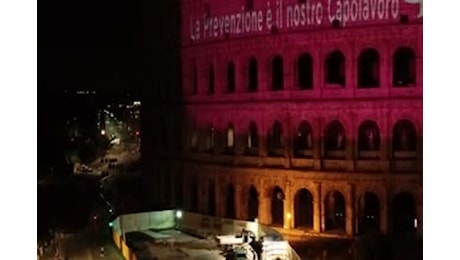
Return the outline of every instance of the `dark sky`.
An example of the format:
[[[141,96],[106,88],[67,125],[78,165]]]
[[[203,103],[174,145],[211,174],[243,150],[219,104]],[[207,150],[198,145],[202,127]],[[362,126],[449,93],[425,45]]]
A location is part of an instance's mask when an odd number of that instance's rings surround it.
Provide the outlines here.
[[[137,14],[139,9],[135,1],[84,0],[74,1],[50,1],[44,0],[39,3],[38,8],[38,90],[39,94],[45,92],[67,89],[93,89],[116,93],[136,88],[135,77],[138,66],[135,50],[139,42]]]

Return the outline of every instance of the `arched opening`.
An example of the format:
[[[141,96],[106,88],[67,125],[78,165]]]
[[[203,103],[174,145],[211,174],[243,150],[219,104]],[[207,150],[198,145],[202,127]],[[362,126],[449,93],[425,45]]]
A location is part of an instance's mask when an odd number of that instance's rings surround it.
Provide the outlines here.
[[[416,206],[414,198],[411,193],[405,192],[401,192],[394,197],[393,204],[393,233],[401,233],[414,232],[416,229],[415,225],[416,215]]]
[[[259,196],[257,191],[255,187],[251,185],[249,189],[248,208],[248,221],[253,221],[257,218],[258,218],[259,198],[258,199]]]
[[[227,67],[227,89],[228,93],[234,93],[235,91],[236,86],[235,81],[235,66],[233,62],[230,62]]]
[[[360,158],[376,158],[380,156],[378,152],[380,148],[380,137],[378,125],[373,121],[368,121],[363,122],[359,127],[358,132],[358,149]]]
[[[393,129],[393,145],[394,157],[403,159],[406,158],[416,158],[416,145],[417,139],[415,126],[408,120],[401,120],[396,123]]]
[[[199,192],[198,188],[197,181],[196,177],[193,177],[191,181],[190,190],[191,194],[190,203],[189,207],[192,212],[198,213],[199,209],[198,207],[199,199]]]
[[[257,128],[255,122],[251,121],[249,125],[249,130],[247,144],[246,154],[251,155],[258,155],[258,144],[259,140]]]
[[[298,60],[297,72],[299,88],[302,89],[312,89],[313,85],[313,64],[311,56],[307,53],[305,53],[300,56]]]
[[[326,211],[326,221],[325,226],[326,230],[335,231],[345,231],[345,225],[346,213],[345,209],[346,209],[344,196],[338,191],[335,190],[328,193],[325,203]]]
[[[281,56],[277,56],[273,59],[272,64],[272,90],[282,90],[283,88],[283,62]]]
[[[249,92],[257,92],[258,88],[258,75],[257,60],[254,58],[256,57],[252,57],[249,62],[249,88],[248,86]]]
[[[227,187],[226,197],[225,216],[227,218],[234,219],[236,218],[235,209],[235,193],[234,186],[231,184],[230,183]]]
[[[344,86],[345,84],[345,58],[341,51],[336,50],[329,55],[326,60],[326,83],[329,84],[338,84]]]
[[[296,157],[310,157],[313,155],[312,152],[312,129],[310,125],[307,121],[302,121],[300,125],[299,126],[297,133],[295,137],[294,149],[295,149],[294,153]]]
[[[215,191],[214,183],[211,181],[209,182],[208,191],[208,210],[207,214],[213,216],[215,215],[216,208],[215,197],[216,196]]]
[[[271,207],[272,225],[281,226],[283,226],[284,222],[284,200],[285,196],[283,191],[282,190],[279,186],[275,186],[275,187],[272,192],[271,201]]]
[[[235,144],[235,134],[234,127],[232,123],[230,123],[227,129],[226,140],[226,148],[225,153],[228,154],[234,154]]]
[[[363,197],[360,198],[358,202],[359,204],[358,212],[359,220],[359,233],[371,232],[380,230],[380,205],[378,196],[374,193],[370,192],[366,192]]]
[[[214,68],[211,64],[209,71],[208,92],[209,95],[214,94],[215,83]]]
[[[211,126],[208,131],[206,137],[206,152],[211,153],[213,152],[215,145],[215,128],[212,126]]]
[[[358,59],[358,88],[367,88],[378,87],[380,84],[380,65],[379,56],[378,52],[374,49],[365,49],[360,55]]]
[[[198,94],[198,77],[197,73],[198,74],[196,65],[194,65],[193,68],[193,84],[192,82],[193,86],[192,93],[194,95]]]
[[[415,84],[416,75],[415,60],[415,54],[411,48],[401,47],[395,51],[393,58],[393,83],[395,87],[404,87]]]
[[[325,144],[326,156],[330,158],[342,158],[345,156],[345,152],[346,144],[345,146],[346,139],[345,134],[345,130],[342,124],[338,121],[334,121],[329,124],[326,130],[325,137]]]
[[[190,144],[190,148],[192,151],[196,151],[198,148],[198,132],[196,128],[194,126],[191,131]]]
[[[269,136],[269,156],[273,156],[275,157],[282,156],[284,155],[283,146],[283,130],[280,122],[276,121],[273,126],[272,131],[272,132]]]
[[[295,198],[295,228],[304,228],[311,229],[313,226],[313,197],[311,193],[306,189],[301,189],[296,193]]]

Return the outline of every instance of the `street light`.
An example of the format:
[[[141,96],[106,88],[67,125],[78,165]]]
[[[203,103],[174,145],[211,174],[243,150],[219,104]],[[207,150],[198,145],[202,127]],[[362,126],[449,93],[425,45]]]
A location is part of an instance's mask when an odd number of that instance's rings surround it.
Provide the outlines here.
[[[106,133],[106,132],[103,128],[101,131],[101,135],[103,135],[103,137]]]

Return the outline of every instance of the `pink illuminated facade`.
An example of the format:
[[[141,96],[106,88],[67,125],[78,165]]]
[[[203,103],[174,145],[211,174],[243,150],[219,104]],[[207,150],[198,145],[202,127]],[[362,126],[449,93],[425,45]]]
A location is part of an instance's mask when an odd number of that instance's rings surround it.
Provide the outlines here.
[[[289,234],[318,233],[336,233],[352,236],[374,228],[384,233],[412,231],[422,235],[422,100],[423,96],[422,57],[422,1],[396,0],[238,0],[232,1],[210,0],[184,0],[181,7],[182,43],[181,49],[182,75],[182,106],[185,125],[182,131],[161,131],[183,138],[179,156],[172,156],[170,166],[155,188],[170,187],[164,199],[174,201],[187,210],[224,217],[253,220],[272,225]],[[165,125],[175,125],[164,114]]]

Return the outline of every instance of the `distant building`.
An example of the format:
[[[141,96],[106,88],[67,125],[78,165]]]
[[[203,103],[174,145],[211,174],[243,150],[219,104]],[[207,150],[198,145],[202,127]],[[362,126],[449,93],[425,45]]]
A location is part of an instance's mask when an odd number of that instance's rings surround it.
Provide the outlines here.
[[[422,234],[423,219],[422,192],[422,99],[423,95],[422,60],[422,26],[421,4],[399,0],[385,1],[288,1],[229,1],[211,0],[203,1],[187,0],[181,2],[181,12],[177,12],[172,3],[165,15],[180,14],[181,28],[181,82],[175,82],[168,78],[175,75],[167,65],[178,66],[175,62],[165,63],[154,78],[152,97],[146,106],[147,141],[143,146],[144,156],[148,162],[147,170],[156,178],[152,185],[157,200],[192,211],[224,217],[258,221],[285,229],[318,233],[337,232],[351,236],[373,229],[386,233],[410,231]]]

